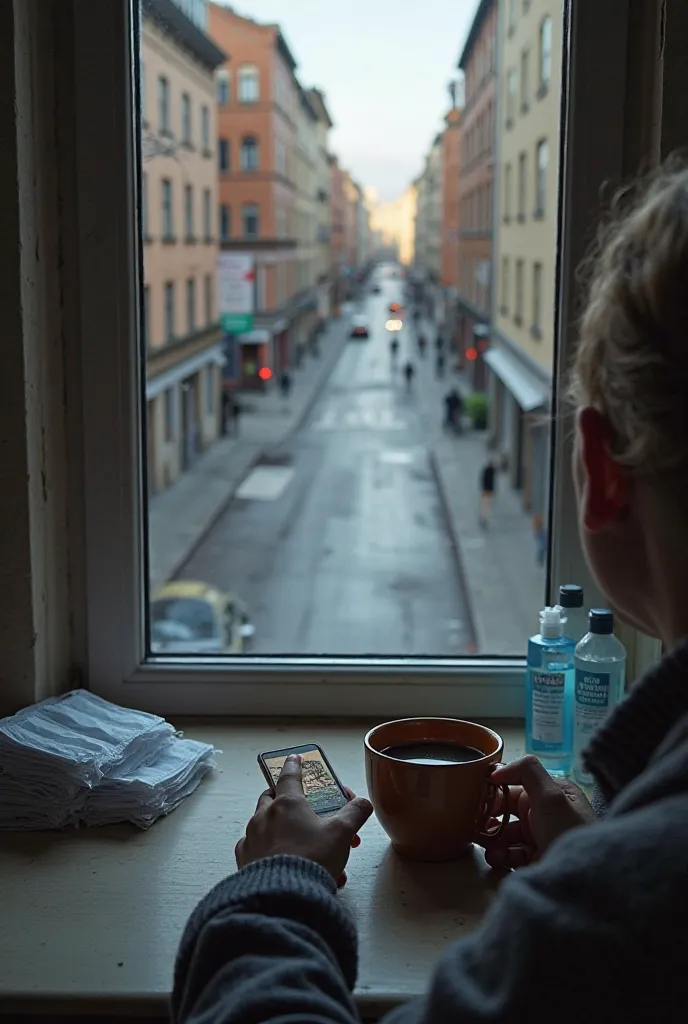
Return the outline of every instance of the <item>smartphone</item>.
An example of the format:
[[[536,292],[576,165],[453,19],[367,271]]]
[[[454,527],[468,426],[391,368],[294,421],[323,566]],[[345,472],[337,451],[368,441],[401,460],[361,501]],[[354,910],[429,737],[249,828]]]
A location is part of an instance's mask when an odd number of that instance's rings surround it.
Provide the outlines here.
[[[272,790],[274,790],[286,758],[292,754],[300,754],[302,759],[302,776],[304,793],[316,813],[320,815],[329,815],[341,809],[348,801],[348,797],[320,746],[314,743],[307,743],[302,745],[264,752],[258,755],[258,763]]]

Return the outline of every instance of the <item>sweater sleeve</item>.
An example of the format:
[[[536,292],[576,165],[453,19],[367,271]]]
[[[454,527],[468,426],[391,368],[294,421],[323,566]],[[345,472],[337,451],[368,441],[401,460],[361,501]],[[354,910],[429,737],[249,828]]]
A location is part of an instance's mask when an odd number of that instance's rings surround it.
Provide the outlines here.
[[[233,1024],[277,1024],[297,1021],[301,1024],[350,1024],[359,1019],[351,995],[357,972],[357,944],[354,923],[336,898],[336,884],[322,867],[297,857],[278,856],[255,862],[221,882],[201,901],[187,924],[177,957],[172,998],[173,1019],[178,1022],[214,1024],[231,1020]]]

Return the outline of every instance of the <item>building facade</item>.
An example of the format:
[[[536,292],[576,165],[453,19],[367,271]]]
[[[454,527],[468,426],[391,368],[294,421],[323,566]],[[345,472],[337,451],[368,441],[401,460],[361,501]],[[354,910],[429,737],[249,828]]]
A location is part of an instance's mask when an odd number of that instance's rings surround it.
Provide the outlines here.
[[[466,369],[472,387],[481,392],[486,386],[486,367],[483,359],[488,345],[493,273],[493,214],[494,200],[498,6],[497,0],[481,0],[459,61],[459,66],[464,76],[465,104],[461,119],[460,132],[461,165],[459,179],[460,226],[459,233],[459,283],[454,314],[457,327],[459,360]]]
[[[461,165],[460,156],[461,128],[461,110],[454,104],[445,117],[446,128],[443,134],[442,160],[443,168],[441,255],[441,284],[444,292],[445,306],[445,315],[443,329],[446,333],[451,350],[458,350],[457,326],[457,301],[459,293],[459,241],[460,219],[460,196],[459,185]],[[452,99],[456,93],[453,87]]]
[[[549,449],[546,416],[549,406],[554,356],[554,318],[559,169],[559,142],[564,9],[564,0],[532,0],[527,5],[511,0],[505,4],[500,21],[500,110],[498,120],[498,153],[500,176],[495,240],[497,279],[493,300],[493,323],[491,347],[487,355],[494,440],[508,461],[511,484],[523,493],[524,506],[536,515],[545,518],[548,498]]]
[[[218,436],[222,422],[220,395],[223,352],[218,324],[216,275],[217,247],[214,212],[218,201],[215,144],[215,70],[227,57],[183,11],[168,0],[142,0],[141,11],[140,93],[142,132],[141,212],[144,264],[143,329],[146,358],[148,487],[155,494],[170,485]]]
[[[417,190],[414,249],[414,263],[412,279],[415,299],[424,303],[427,315],[439,323],[444,319],[444,301],[440,283],[442,258],[443,176],[443,133],[437,133],[426,157],[422,173],[414,183]]]
[[[218,45],[232,55],[218,76],[217,162],[219,177],[218,231],[221,251],[245,254],[252,262],[254,282],[253,328],[249,331],[225,337],[228,354],[227,381],[248,388],[262,388],[279,373],[291,366],[294,355],[291,330],[298,307],[299,276],[297,252],[299,241],[296,176],[300,172],[297,154],[300,90],[294,74],[296,63],[277,25],[264,25],[240,16],[227,7],[211,4],[209,10],[210,33]]]
[[[322,326],[331,314],[331,291],[332,273],[331,250],[332,227],[331,220],[331,173],[329,155],[329,133],[333,126],[324,95],[319,89],[312,88],[307,91],[309,99],[316,116],[316,144],[314,158],[314,184],[316,204],[315,220],[316,240],[315,258],[317,290],[318,327]]]

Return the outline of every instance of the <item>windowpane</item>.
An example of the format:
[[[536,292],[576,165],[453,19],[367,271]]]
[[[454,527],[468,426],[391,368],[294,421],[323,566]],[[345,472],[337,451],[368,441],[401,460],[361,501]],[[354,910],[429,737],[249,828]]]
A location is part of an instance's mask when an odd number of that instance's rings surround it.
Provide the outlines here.
[[[313,657],[462,658],[471,655],[523,655],[545,597],[545,567],[539,554],[549,503],[548,416],[552,402],[559,134],[564,0],[492,3],[455,6],[461,34],[443,49],[448,27],[437,26],[437,54],[415,46],[419,66],[411,76],[383,75],[389,38],[378,36],[380,69],[356,58],[343,95],[335,77],[312,85],[298,68],[317,67],[323,36],[336,38],[342,8],[326,2],[315,20],[286,4],[279,35],[255,0],[246,9],[207,4],[207,21],[179,34],[180,0],[173,27],[151,14],[155,4],[141,4],[141,60],[151,88],[140,197],[143,256],[147,454],[152,501],[148,545],[152,615],[188,617],[230,594],[245,610],[227,630],[155,654]],[[412,13],[397,26],[411,48],[420,13]],[[429,81],[438,96],[451,79],[444,105],[418,97]],[[385,330],[391,304],[402,305],[401,331]]]

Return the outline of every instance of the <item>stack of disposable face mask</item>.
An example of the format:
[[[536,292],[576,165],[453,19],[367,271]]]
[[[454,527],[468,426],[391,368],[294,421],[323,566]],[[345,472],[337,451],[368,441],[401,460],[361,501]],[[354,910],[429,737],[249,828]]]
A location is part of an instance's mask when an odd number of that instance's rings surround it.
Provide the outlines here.
[[[56,698],[50,698],[0,721],[0,829],[39,829],[84,824],[102,824],[128,820],[144,829],[177,806],[194,789],[212,765],[213,747],[180,737],[169,723],[155,715],[120,707],[81,689]]]

